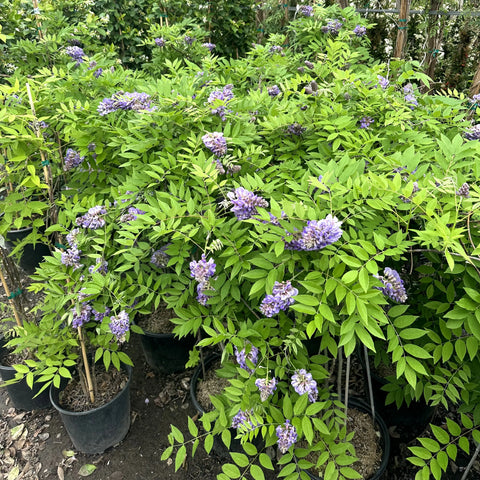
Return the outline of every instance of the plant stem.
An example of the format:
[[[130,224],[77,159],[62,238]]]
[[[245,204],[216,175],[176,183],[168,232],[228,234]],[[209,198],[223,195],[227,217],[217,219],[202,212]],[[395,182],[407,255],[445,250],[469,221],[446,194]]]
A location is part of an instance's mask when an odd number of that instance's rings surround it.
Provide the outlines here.
[[[365,363],[366,367],[367,379],[369,394],[371,409],[372,416],[375,421],[375,410],[373,394],[373,389],[372,384],[370,367],[368,355],[368,350],[365,344],[364,347]]]
[[[342,388],[342,380],[343,360],[343,347],[340,347],[338,351],[338,358],[337,379],[337,393],[339,398],[341,398]]]
[[[479,443],[472,457],[469,462],[463,475],[461,478],[461,480],[466,480],[469,473],[477,457],[480,452],[480,443]]]
[[[348,411],[349,388],[350,367],[351,363],[351,355],[349,355],[346,359],[346,368],[345,389],[344,399],[345,409],[345,416],[347,415]],[[347,421],[345,418],[345,422]]]
[[[2,271],[0,268],[0,278],[6,294],[9,298],[12,309],[13,310],[16,322],[19,327],[22,327],[22,322],[19,316],[19,314],[16,308],[15,303],[13,298],[10,298],[11,294],[11,293],[8,286]]]
[[[87,355],[86,348],[82,330],[82,328],[78,326],[78,334],[81,347],[85,373],[90,400],[91,403],[94,403],[95,399],[93,386]]]

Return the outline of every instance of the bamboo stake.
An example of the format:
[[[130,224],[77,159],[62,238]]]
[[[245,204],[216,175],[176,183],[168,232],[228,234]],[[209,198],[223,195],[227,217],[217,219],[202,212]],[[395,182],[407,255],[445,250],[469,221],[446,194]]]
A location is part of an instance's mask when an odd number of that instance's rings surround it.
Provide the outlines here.
[[[91,376],[90,371],[87,355],[85,343],[83,336],[82,327],[78,327],[77,329],[82,352],[82,356],[84,364],[84,368],[86,376],[88,390],[91,403],[94,403],[95,399],[93,385]]]
[[[12,309],[13,310],[16,322],[19,327],[22,327],[22,322],[19,315],[18,311],[17,311],[13,297],[11,297],[11,293],[5,278],[1,269],[0,270],[0,279],[3,286],[6,294],[9,299]]]
[[[350,367],[351,363],[351,355],[350,355],[345,359],[347,360],[346,367],[345,389],[344,399],[345,409],[345,416],[347,416],[348,410],[349,390]]]
[[[369,394],[371,409],[372,416],[375,421],[375,407],[373,395],[373,390],[371,376],[370,365],[368,355],[368,350],[366,346],[364,345],[365,364],[366,366],[367,379]]]
[[[37,0],[33,0],[34,13],[35,15],[37,26],[39,37],[42,41],[43,39],[42,25],[41,23],[39,13],[39,9]]]
[[[406,43],[407,33],[407,28],[408,18],[410,7],[410,0],[400,0],[400,6],[399,23],[396,42],[395,46],[394,55],[392,55],[396,58],[404,58],[404,48]]]

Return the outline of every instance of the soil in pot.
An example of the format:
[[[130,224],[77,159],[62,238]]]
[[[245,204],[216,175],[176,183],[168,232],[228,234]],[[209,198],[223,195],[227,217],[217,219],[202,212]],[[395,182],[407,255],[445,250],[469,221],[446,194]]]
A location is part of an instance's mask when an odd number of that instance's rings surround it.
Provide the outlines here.
[[[155,312],[150,315],[142,316],[136,320],[138,325],[144,330],[144,334],[140,337],[145,358],[150,367],[155,370],[164,373],[177,373],[185,370],[185,365],[189,358],[189,353],[195,343],[195,338],[192,334],[182,338],[176,338],[172,332],[175,326],[170,320],[175,317],[175,312],[164,305],[160,305]]]
[[[211,395],[215,396],[221,394],[225,388],[229,386],[230,384],[227,379],[218,377],[215,373],[217,369],[221,366],[220,360],[219,358],[209,365],[204,378],[199,379],[196,390],[196,397],[198,402],[205,412],[211,411],[214,408],[210,398]]]

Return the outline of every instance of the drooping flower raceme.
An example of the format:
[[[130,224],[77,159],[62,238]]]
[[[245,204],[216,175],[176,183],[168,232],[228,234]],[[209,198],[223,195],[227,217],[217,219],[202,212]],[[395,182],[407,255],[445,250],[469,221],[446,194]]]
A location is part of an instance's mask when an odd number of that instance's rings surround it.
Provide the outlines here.
[[[80,262],[80,256],[82,252],[78,249],[75,244],[61,254],[61,261],[63,265],[75,267],[74,268],[75,271],[82,266]]]
[[[232,192],[227,193],[227,197],[233,204],[231,210],[239,220],[247,220],[258,213],[257,207],[268,207],[268,202],[260,196],[258,196],[242,187],[238,187]]]
[[[279,95],[280,95],[281,92],[278,86],[277,85],[273,85],[273,86],[267,88],[268,95],[271,97],[275,97]]]
[[[150,263],[159,268],[166,268],[170,259],[170,258],[165,252],[166,248],[167,250],[168,245],[164,245],[153,253],[151,258]]]
[[[362,37],[366,34],[367,30],[365,26],[357,25],[356,26],[353,31],[354,34],[358,37]]]
[[[77,66],[81,63],[83,62],[83,57],[85,56],[84,52],[82,48],[78,46],[69,46],[65,48],[65,53],[71,57],[71,59],[75,61]]]
[[[92,311],[95,321],[99,323],[106,317],[110,315],[111,311],[111,308],[107,306],[106,306],[104,312],[99,312],[92,308]]]
[[[211,113],[218,115],[224,122],[226,119],[226,113],[230,113],[232,111],[226,108],[227,104],[234,98],[233,89],[233,84],[228,84],[221,90],[215,90],[211,92],[207,101],[211,106]],[[223,102],[220,104],[218,103]]]
[[[248,371],[251,373],[254,371],[247,365],[246,361],[247,359],[254,365],[256,365],[258,361],[258,354],[259,352],[257,347],[251,345],[250,351],[247,356],[246,351],[246,347],[239,351],[237,347],[234,347],[235,355],[237,361],[241,368]]]
[[[205,254],[201,254],[203,255],[199,261],[194,261],[190,262],[190,267],[191,275],[195,280],[199,282],[197,289],[197,300],[201,305],[206,305],[208,297],[204,292],[208,290],[213,290],[210,284],[209,280],[215,273],[216,266],[213,259],[206,260]]]
[[[360,124],[359,128],[362,129],[368,129],[370,125],[374,122],[374,120],[373,118],[368,116],[365,116],[360,119]]]
[[[161,38],[155,38],[154,41],[156,45],[156,46],[160,47],[164,47],[166,43],[166,42],[163,37],[159,37]]]
[[[297,10],[303,15],[307,17],[309,17],[313,16],[313,7],[309,5],[297,5]]]
[[[384,285],[384,287],[375,287],[382,291],[382,293],[397,302],[403,303],[407,300],[407,296],[403,281],[400,277],[399,273],[395,270],[388,267],[386,267],[382,276],[374,275],[374,277],[380,280]]]
[[[109,326],[111,331],[116,337],[119,343],[123,343],[125,340],[126,334],[129,329],[130,323],[128,313],[123,309],[119,314],[110,318]]]
[[[318,395],[318,391],[317,382],[313,378],[311,373],[309,373],[304,369],[300,369],[293,375],[291,379],[291,383],[295,391],[300,395],[308,393],[308,398],[310,402],[316,402]]]
[[[68,148],[65,156],[64,163],[64,170],[67,171],[71,170],[73,168],[78,166],[82,163],[85,158],[84,156],[81,157],[79,153],[76,151],[70,148]]]
[[[385,90],[387,87],[388,89],[389,83],[390,83],[388,79],[380,75],[377,75],[378,83],[383,90]]]
[[[103,274],[104,276],[108,271],[108,262],[102,258],[96,258],[96,263],[95,265],[91,265],[88,269],[90,273],[94,273],[94,272]]]
[[[287,133],[291,135],[300,136],[307,130],[306,127],[303,126],[297,122],[290,124],[287,128]]]
[[[464,135],[465,139],[470,140],[479,140],[480,138],[480,124],[476,124],[465,131]]]
[[[259,388],[261,401],[267,400],[269,396],[273,394],[276,389],[277,381],[275,377],[274,377],[269,380],[266,378],[260,378],[255,381],[255,385]]]
[[[136,220],[138,215],[142,215],[146,213],[143,211],[135,207],[131,207],[129,208],[128,209],[128,213],[126,213],[120,216],[119,221],[122,223],[126,223],[128,224],[133,221]]]
[[[337,35],[344,24],[338,20],[333,20],[328,22],[326,26],[321,26],[321,31],[324,33],[330,33],[333,35]]]
[[[224,137],[222,132],[213,132],[205,134],[202,138],[204,144],[212,153],[218,157],[224,156],[227,152],[227,143]]]
[[[284,425],[279,425],[276,429],[276,435],[278,439],[277,443],[279,449],[282,453],[286,453],[290,447],[294,445],[298,439],[296,428],[290,424],[290,420],[287,419]]]
[[[412,110],[417,106],[418,106],[418,102],[414,94],[413,85],[409,83],[403,87],[404,95],[405,93],[404,98],[405,102],[409,105]]]
[[[470,196],[470,192],[469,194],[470,189],[469,184],[465,182],[462,185],[458,190],[456,193],[458,193],[456,194],[465,198],[469,198]]]
[[[101,216],[107,214],[106,208],[102,206],[96,206],[89,209],[86,215],[76,218],[76,224],[84,228],[95,229],[103,228],[105,225],[105,219]]]
[[[91,318],[92,314],[92,306],[87,303],[83,303],[80,307],[79,311],[77,311],[77,308],[73,308],[71,311],[73,315],[72,320],[72,324],[73,328],[78,328],[89,322]]]
[[[203,43],[202,46],[202,47],[206,48],[210,51],[214,51],[212,50],[216,48],[216,45],[212,43],[208,42],[207,43]]]
[[[239,410],[237,414],[232,418],[232,425],[231,423],[232,428],[239,428],[249,430],[256,428],[252,420],[252,411],[245,411]]]
[[[334,218],[330,213],[326,218],[318,221],[314,220],[308,221],[300,235],[294,235],[294,240],[286,244],[284,248],[289,249],[309,251],[318,250],[332,244],[340,239],[343,233],[340,227],[342,223],[335,216]]]
[[[125,92],[121,91],[115,93],[109,98],[104,98],[100,103],[97,109],[97,111],[101,117],[118,110],[132,110],[141,112],[146,111],[150,112],[155,110],[157,108],[151,105],[151,96],[145,93],[133,92]]]
[[[80,233],[80,229],[78,228],[74,228],[66,235],[66,239],[69,245],[72,246],[72,247],[77,245],[77,238]]]
[[[290,280],[285,282],[275,282],[272,292],[272,295],[266,295],[260,306],[260,311],[267,317],[271,317],[277,314],[282,310],[287,310],[295,301],[294,297],[298,294],[298,289],[292,287]]]

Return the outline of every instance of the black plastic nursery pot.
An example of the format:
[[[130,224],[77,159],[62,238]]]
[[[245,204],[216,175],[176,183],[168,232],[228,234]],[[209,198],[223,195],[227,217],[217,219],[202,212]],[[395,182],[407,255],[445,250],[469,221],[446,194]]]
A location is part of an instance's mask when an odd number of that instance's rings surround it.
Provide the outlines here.
[[[364,480],[377,480],[381,479],[388,465],[391,444],[388,429],[382,417],[375,412],[375,422],[380,434],[380,443],[383,450],[381,463],[376,472]],[[348,399],[348,407],[352,408],[371,415],[371,408],[363,400],[353,397]],[[323,478],[316,475],[309,471],[306,472],[312,480],[323,480]]]
[[[413,401],[407,406],[404,402],[399,409],[395,404],[385,405],[387,396],[387,392],[381,389],[389,383],[386,379],[380,376],[371,368],[370,372],[375,408],[382,417],[388,426],[414,427],[422,430],[431,420],[435,412],[435,407],[431,407],[423,400],[417,401]],[[358,356],[364,372],[365,380],[367,386],[367,378],[365,358],[361,351]]]
[[[230,428],[231,439],[230,448],[227,448],[219,435],[215,435],[212,450],[218,457],[222,459],[231,460],[229,452],[243,453],[243,448],[240,439],[236,439],[237,433],[236,429]],[[193,373],[190,384],[190,395],[193,405],[200,414],[207,413],[203,407],[198,401],[196,392],[199,381],[203,378],[203,369],[201,364],[196,367]],[[220,357],[220,354],[214,353],[206,358],[204,362],[205,372],[209,370]],[[263,440],[259,435],[253,439],[253,443],[259,448],[263,445]]]
[[[189,353],[195,345],[195,338],[192,334],[182,338],[176,338],[173,333],[162,334],[145,331],[140,337],[143,351],[146,361],[151,368],[157,371],[168,374],[173,373],[177,373],[185,370],[185,365],[189,358]]]
[[[61,390],[50,388],[50,399],[52,404],[59,413],[76,450],[88,454],[98,454],[122,441],[125,437],[130,427],[130,386],[132,374],[131,366],[122,365],[128,374],[128,380],[121,392],[108,403],[100,407],[83,412],[74,412],[63,409],[59,404],[59,397]]]
[[[33,383],[33,389],[29,388],[25,378],[17,382],[6,386],[7,391],[12,404],[16,409],[29,411],[33,410],[49,408],[51,405],[48,388],[37,396],[38,393],[42,386],[42,384]],[[3,381],[14,380],[16,371],[13,367],[0,364],[0,374]],[[0,339],[0,363],[6,353],[5,344],[4,339]]]
[[[22,251],[19,262],[20,267],[26,272],[30,274],[34,272],[45,256],[51,255],[48,245],[36,242],[35,245],[30,243],[25,245]],[[31,227],[21,229],[8,231],[6,237],[6,245],[11,252],[17,243],[24,239],[32,232],[33,228]]]

